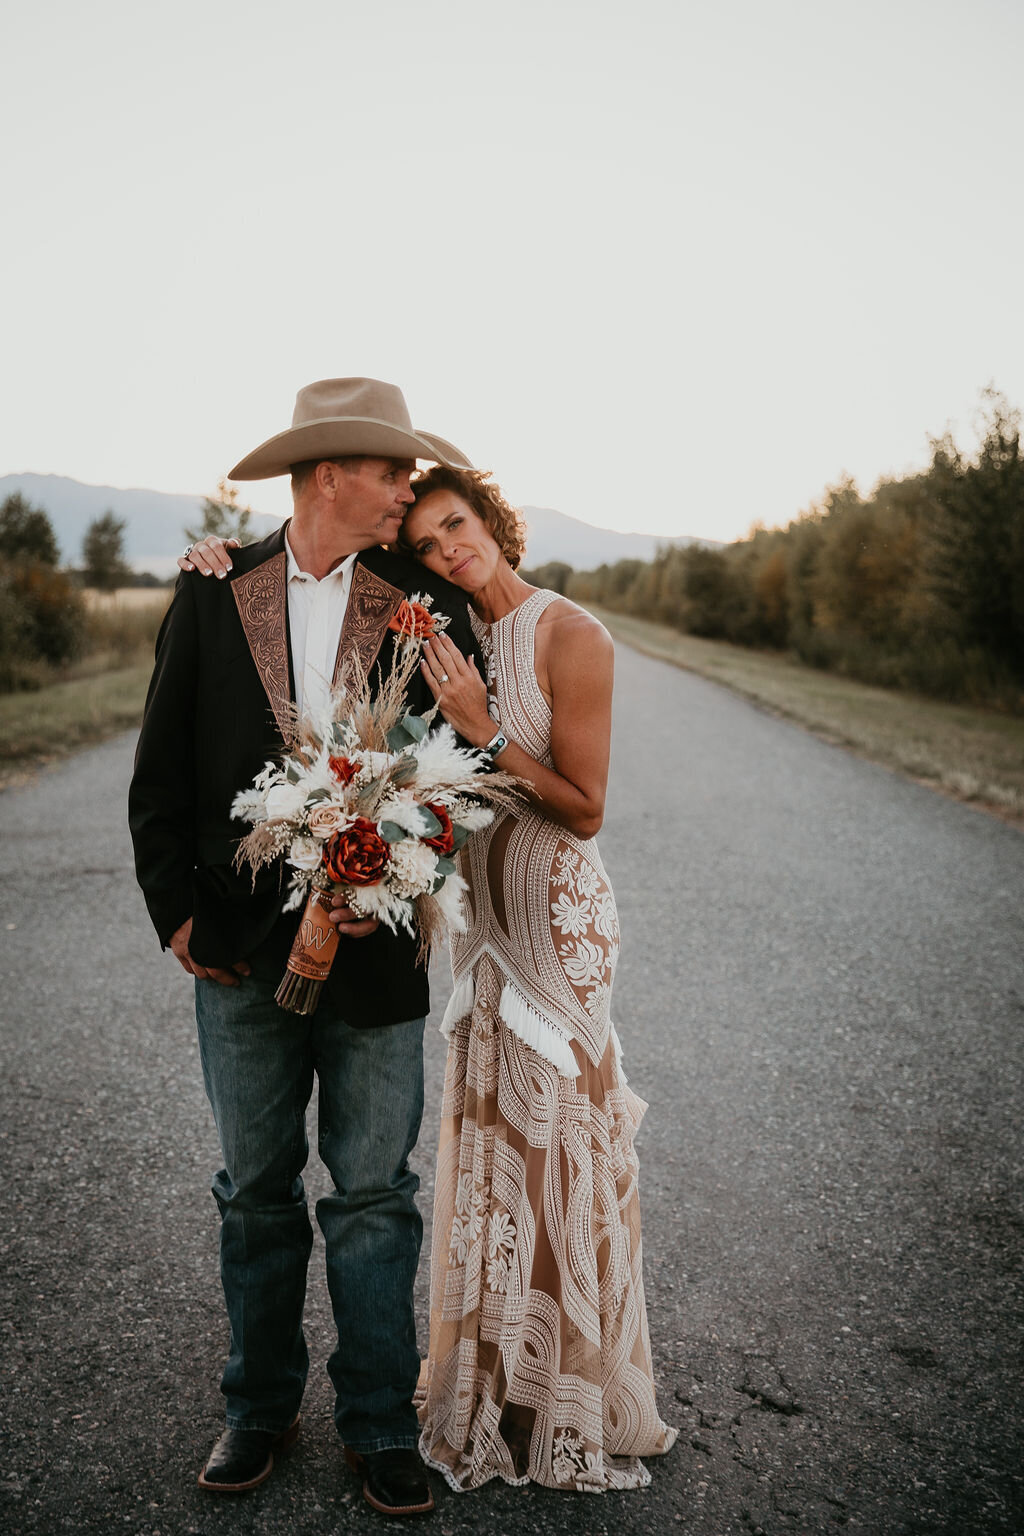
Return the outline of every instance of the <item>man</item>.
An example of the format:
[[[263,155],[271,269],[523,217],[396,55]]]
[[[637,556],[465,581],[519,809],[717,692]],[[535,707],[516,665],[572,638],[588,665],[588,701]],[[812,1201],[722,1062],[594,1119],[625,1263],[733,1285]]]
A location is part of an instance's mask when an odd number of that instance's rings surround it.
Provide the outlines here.
[[[465,466],[463,455],[445,440],[414,431],[400,390],[370,379],[323,380],[298,392],[292,427],[261,445],[230,472],[234,480],[292,474],[294,516],[281,530],[237,552],[227,580],[182,576],[159,636],[128,806],[138,878],[162,944],[194,978],[202,1067],[225,1161],[212,1186],[221,1214],[221,1272],[232,1337],[223,1380],[227,1424],[198,1480],[210,1492],[241,1492],[266,1479],[275,1453],[295,1441],[308,1361],[301,1323],[312,1231],[300,1174],[308,1155],[305,1116],[315,1073],[319,1080],[320,1150],[335,1190],[317,1203],[338,1340],[328,1367],[336,1393],[335,1421],[370,1504],[386,1513],[422,1513],[434,1505],[417,1450],[418,1426],[412,1401],[419,1370],[412,1291],[423,1230],[408,1162],[422,1114],[422,1034],[428,1002],[425,970],[416,964],[416,942],[337,906],[332,917],[344,937],[316,1013],[308,1019],[284,1012],[273,1002],[299,918],[280,913],[285,894],[278,870],[264,871],[255,883],[231,864],[240,829],[229,818],[232,799],[286,744],[294,705],[301,710],[322,698],[351,655],[376,679],[391,660],[387,624],[408,593],[430,591],[460,650],[475,652],[464,595],[411,560],[378,547],[393,542],[412,497],[409,477],[417,458]],[[434,702],[418,671],[407,693],[410,708],[420,713]]]

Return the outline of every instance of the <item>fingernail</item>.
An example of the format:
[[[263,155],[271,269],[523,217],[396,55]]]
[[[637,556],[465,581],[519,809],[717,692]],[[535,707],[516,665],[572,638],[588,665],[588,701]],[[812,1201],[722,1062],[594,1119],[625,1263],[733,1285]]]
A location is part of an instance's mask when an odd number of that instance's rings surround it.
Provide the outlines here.
[[[226,568],[229,573],[233,568],[233,564],[229,563]]]
[[[222,569],[217,571],[217,575],[218,579],[224,579],[227,573],[225,570]]]
[[[205,577],[210,576],[211,572],[209,568],[207,568],[202,571],[202,575]]]

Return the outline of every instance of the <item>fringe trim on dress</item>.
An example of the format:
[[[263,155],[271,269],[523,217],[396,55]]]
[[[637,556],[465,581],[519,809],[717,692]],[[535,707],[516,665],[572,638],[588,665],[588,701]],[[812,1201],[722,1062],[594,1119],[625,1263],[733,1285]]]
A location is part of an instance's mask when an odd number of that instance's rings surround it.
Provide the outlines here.
[[[616,1064],[621,1081],[625,1086],[628,1082],[623,1066],[623,1049],[615,1024],[610,1022],[610,1038],[614,1049]]]
[[[557,1031],[548,1020],[527,1002],[511,982],[506,981],[500,997],[499,1012],[502,1022],[527,1045],[551,1063],[562,1076],[576,1079],[579,1074],[579,1067],[568,1040]]]
[[[440,1031],[445,1038],[449,1038],[458,1023],[471,1015],[475,1001],[475,983],[472,970],[467,970],[455,984],[452,994],[440,1024]]]

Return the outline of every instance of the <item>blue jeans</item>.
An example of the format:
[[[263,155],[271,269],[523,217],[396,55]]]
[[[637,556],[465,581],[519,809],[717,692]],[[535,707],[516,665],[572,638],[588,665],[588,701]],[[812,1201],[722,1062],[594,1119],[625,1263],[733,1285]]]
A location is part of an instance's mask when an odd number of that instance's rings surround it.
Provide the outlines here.
[[[420,1365],[415,1333],[413,1290],[423,1226],[414,1198],[420,1182],[407,1163],[418,1133],[423,1109],[423,1019],[361,1031],[348,1026],[325,994],[311,1019],[286,1013],[273,1001],[280,968],[261,973],[255,971],[236,988],[196,981],[196,1012],[205,1084],[218,1129],[224,1163],[211,1186],[221,1212],[221,1274],[231,1331],[230,1353],[222,1381],[228,1426],[283,1431],[299,1410],[309,1364],[301,1321],[312,1232],[301,1174],[309,1154],[305,1115],[316,1073],[319,1083],[319,1155],[333,1178],[334,1192],[317,1202],[316,1214],[325,1239],[328,1286],[339,1340],[327,1366],[336,1394],[335,1422],[346,1444],[361,1452],[416,1444],[419,1431],[412,1400]]]

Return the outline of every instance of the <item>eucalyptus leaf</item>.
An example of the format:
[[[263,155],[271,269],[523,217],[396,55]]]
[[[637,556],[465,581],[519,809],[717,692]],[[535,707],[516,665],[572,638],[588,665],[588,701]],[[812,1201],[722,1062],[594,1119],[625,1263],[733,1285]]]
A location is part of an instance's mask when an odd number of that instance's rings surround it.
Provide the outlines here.
[[[401,724],[412,739],[417,742],[422,741],[427,734],[428,727],[424,718],[409,712],[404,717]]]
[[[404,721],[393,726],[386,736],[387,745],[392,752],[398,752],[413,744],[415,739],[406,727]]]
[[[380,836],[389,844],[397,843],[407,839],[409,835],[405,829],[393,821],[384,821],[379,824]]]
[[[307,797],[306,802],[307,806],[331,798],[331,791],[323,788],[317,788],[310,792]]]
[[[285,776],[287,781],[295,785],[299,780],[299,774],[293,765],[289,763],[285,769]]]
[[[455,872],[456,867],[454,861],[445,857],[438,857],[436,868],[438,873],[446,877]]]
[[[470,830],[464,826],[453,824],[453,851],[457,852],[465,845],[471,835]]]
[[[382,781],[380,778],[374,778],[362,789],[356,799],[355,808],[357,814],[366,815],[372,808],[376,802]]]
[[[442,830],[442,823],[426,806],[420,805],[418,809],[421,821],[421,835],[427,837],[437,836]]]

